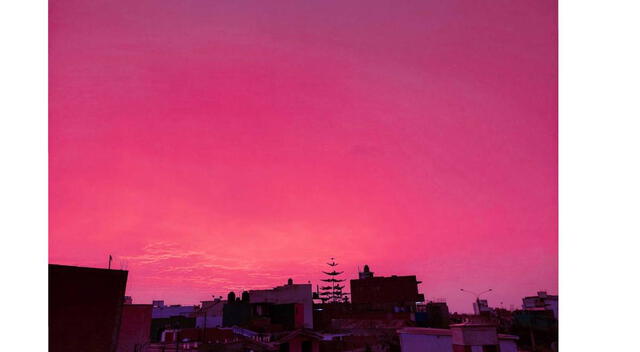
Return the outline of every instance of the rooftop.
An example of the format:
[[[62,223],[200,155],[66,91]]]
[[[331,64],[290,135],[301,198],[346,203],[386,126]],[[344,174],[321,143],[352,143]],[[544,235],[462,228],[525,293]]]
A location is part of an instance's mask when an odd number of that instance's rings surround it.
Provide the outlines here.
[[[426,335],[447,336],[453,335],[452,334],[451,330],[447,329],[429,328],[425,328],[411,327],[409,328],[405,328],[398,330],[399,335],[400,334]]]
[[[496,325],[494,324],[489,323],[471,322],[466,322],[462,323],[456,324],[451,324],[450,327],[461,327],[459,328],[466,327],[496,327]]]

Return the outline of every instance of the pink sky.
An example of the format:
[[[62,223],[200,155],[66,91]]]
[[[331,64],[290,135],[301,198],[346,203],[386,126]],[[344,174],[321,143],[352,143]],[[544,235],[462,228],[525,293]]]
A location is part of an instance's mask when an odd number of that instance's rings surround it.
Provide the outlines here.
[[[170,303],[191,304],[232,290],[276,286],[287,281],[318,283],[327,258],[335,256],[349,279],[357,275],[357,265],[369,264],[376,274],[417,275],[426,298],[446,297],[452,311],[471,311],[471,297],[459,292],[459,288],[496,291],[487,296],[491,305],[520,305],[522,297],[543,289],[557,293],[557,5],[555,1],[227,1],[97,1],[55,0],[50,2],[50,263],[104,267],[111,252],[116,267],[130,270],[127,291],[138,304],[161,298]]]

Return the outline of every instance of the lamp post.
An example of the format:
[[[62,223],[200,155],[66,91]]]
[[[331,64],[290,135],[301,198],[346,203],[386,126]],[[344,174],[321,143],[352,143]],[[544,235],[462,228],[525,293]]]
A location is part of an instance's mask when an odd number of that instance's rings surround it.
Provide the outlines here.
[[[479,293],[476,293],[472,291],[466,290],[461,288],[460,291],[474,295],[476,299],[476,304],[478,308],[478,315],[481,315],[480,302],[480,296],[484,294],[492,291],[492,289],[490,289],[483,291]]]

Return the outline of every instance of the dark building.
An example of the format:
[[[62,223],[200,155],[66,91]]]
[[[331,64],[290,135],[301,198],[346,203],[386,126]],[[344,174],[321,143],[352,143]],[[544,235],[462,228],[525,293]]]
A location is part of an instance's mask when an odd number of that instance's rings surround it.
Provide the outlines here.
[[[127,271],[57,265],[50,264],[48,273],[49,285],[49,352],[66,352],[70,351],[85,352],[112,352],[116,351],[127,278]]]
[[[363,279],[372,278],[374,275],[374,273],[370,271],[370,269],[368,265],[364,265],[363,271],[361,272],[359,272],[359,279]]]
[[[125,304],[122,310],[122,314],[118,340],[117,352],[141,352],[150,342],[150,336],[152,316],[152,304]]]
[[[247,301],[237,301],[230,304],[228,303],[223,306],[223,327],[229,327],[238,326],[253,329],[257,331],[290,331],[304,327],[304,316],[303,305],[294,303],[288,304],[256,303],[250,303]]]
[[[304,327],[303,312],[303,304],[291,304],[279,304],[271,305],[269,314],[271,319],[271,323],[281,326],[285,330],[289,331],[302,328]]]
[[[554,311],[544,309],[534,310],[521,310],[513,312],[513,323],[511,333],[520,337],[520,344],[524,347],[534,350],[543,348],[550,349],[558,342],[558,321],[554,316]]]
[[[427,304],[418,306],[417,311],[415,314],[415,319],[417,326],[444,329],[448,329],[450,323],[449,310],[447,304],[444,302],[428,302]]]
[[[228,301],[223,307],[223,321],[222,325],[225,327],[240,326],[246,326],[251,321],[252,315],[252,306],[247,302],[236,301],[232,302]]]
[[[150,337],[151,341],[157,342],[161,340],[162,332],[169,329],[181,329],[196,328],[196,317],[172,316],[168,318],[153,318],[151,322],[151,328]]]
[[[424,296],[418,293],[418,282],[415,276],[404,276],[376,277],[369,270],[368,266],[365,267],[366,272],[359,275],[359,279],[350,281],[351,289],[351,299],[353,306],[356,311],[366,310],[371,311],[404,312],[415,311],[416,302],[420,302],[424,301]]]

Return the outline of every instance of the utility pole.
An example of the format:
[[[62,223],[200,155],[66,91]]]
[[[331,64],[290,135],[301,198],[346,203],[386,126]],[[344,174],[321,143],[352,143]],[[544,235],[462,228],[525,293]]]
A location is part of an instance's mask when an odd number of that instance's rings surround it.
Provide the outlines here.
[[[112,255],[110,254],[109,256],[108,269],[111,269]]]

